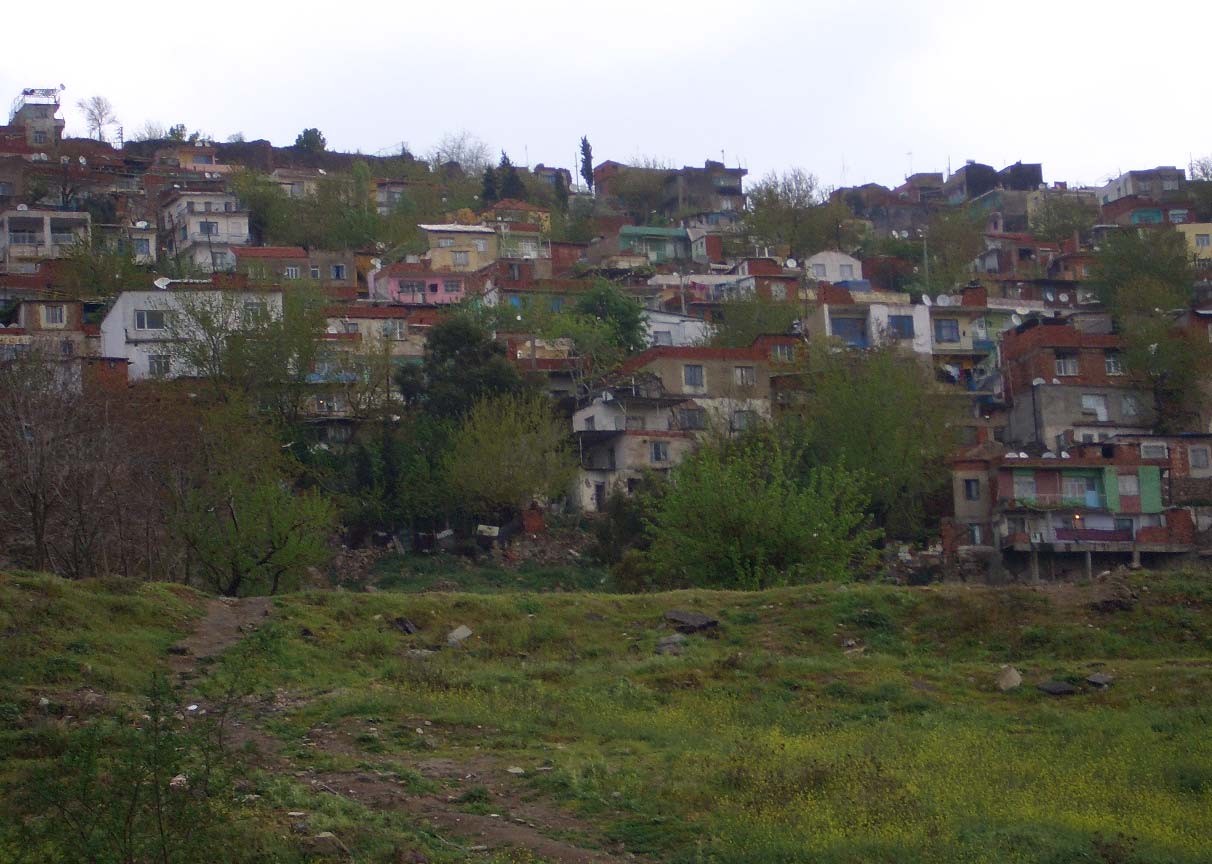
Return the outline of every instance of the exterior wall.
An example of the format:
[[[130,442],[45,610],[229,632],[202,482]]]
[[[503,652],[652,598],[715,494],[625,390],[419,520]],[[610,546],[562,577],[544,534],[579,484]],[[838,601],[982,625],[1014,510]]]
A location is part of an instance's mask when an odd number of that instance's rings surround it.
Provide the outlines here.
[[[77,243],[91,238],[91,219],[88,213],[52,210],[29,209],[25,210],[10,210],[0,213],[0,259],[7,263],[17,259],[54,259],[66,257]]]
[[[690,244],[687,232],[682,229],[655,229],[626,226],[620,230],[618,237],[618,251],[625,254],[629,253],[646,256],[651,263],[657,264],[674,260],[690,260]]]
[[[648,309],[645,322],[648,345],[663,344],[677,346],[687,346],[700,344],[706,340],[708,333],[708,324],[701,319]],[[663,335],[658,342],[658,334],[668,334],[668,342]]]
[[[161,210],[161,224],[165,234],[165,245],[170,254],[182,255],[204,272],[233,269],[236,262],[230,247],[249,245],[248,211],[241,210],[239,202],[234,196],[221,193],[184,193],[173,196]],[[216,227],[212,233],[203,233],[202,224],[204,223],[215,223]]]
[[[1021,444],[1037,443],[1049,449],[1057,449],[1059,438],[1069,433],[1080,443],[1086,434],[1098,441],[1117,435],[1139,433],[1150,429],[1156,418],[1151,394],[1147,390],[1091,386],[1042,384],[1016,395],[1010,409],[1008,434],[1010,443]],[[1107,420],[1103,421],[1083,412],[1082,395],[1104,396],[1106,401]],[[1138,411],[1135,415],[1125,411],[1125,397],[1135,400]]]
[[[1195,261],[1197,269],[1207,269],[1212,268],[1212,223],[1186,223],[1175,226],[1178,231],[1182,233],[1187,243],[1188,251]]]
[[[822,251],[808,258],[803,264],[805,271],[813,278],[834,283],[862,278],[862,262],[844,253],[833,251]],[[842,267],[849,267],[848,275],[843,271]]]
[[[433,305],[446,305],[461,302],[467,294],[467,279],[452,273],[406,273],[386,276],[380,275],[375,278],[373,295],[377,299],[384,299],[399,303]]]
[[[695,440],[687,433],[646,430],[632,430],[618,435],[582,453],[582,465],[571,484],[570,497],[581,510],[587,512],[598,512],[599,484],[603,504],[614,494],[626,494],[628,482],[638,480],[648,471],[664,472],[683,461],[696,445]],[[653,442],[663,442],[669,459],[653,462]]]
[[[426,229],[429,243],[428,260],[431,270],[457,272],[475,272],[497,260],[498,254],[498,238],[495,232],[490,229],[475,232],[463,231],[442,231],[436,227],[432,229]],[[455,264],[456,253],[466,253],[468,264]]]
[[[172,359],[168,378],[191,374],[192,370],[176,368],[178,361],[174,357],[174,340],[191,338],[194,334],[187,323],[167,324],[163,330],[137,329],[136,311],[164,311],[170,316],[183,310],[191,303],[203,304],[229,320],[226,325],[234,329],[239,327],[245,303],[265,304],[265,314],[279,318],[282,313],[282,293],[278,291],[185,290],[127,291],[120,294],[101,323],[101,352],[102,357],[128,360],[128,380],[137,381],[152,377],[150,363],[153,356],[166,356]]]

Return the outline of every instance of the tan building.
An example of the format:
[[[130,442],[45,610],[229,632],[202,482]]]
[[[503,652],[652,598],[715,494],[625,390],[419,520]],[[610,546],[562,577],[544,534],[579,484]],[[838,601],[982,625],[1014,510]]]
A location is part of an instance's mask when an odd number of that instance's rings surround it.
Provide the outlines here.
[[[1212,269],[1212,223],[1187,223],[1176,225],[1175,228],[1182,233],[1186,241],[1189,253],[1192,257],[1194,266],[1198,270],[1205,270]]]
[[[426,232],[429,248],[426,256],[432,269],[438,271],[475,272],[494,262],[498,256],[498,237],[493,228],[482,225],[439,224],[422,224],[417,227]]]
[[[47,209],[33,209],[19,204],[17,208],[0,213],[0,262],[9,265],[17,262],[65,258],[76,244],[89,241],[91,234],[91,219],[88,213]]]

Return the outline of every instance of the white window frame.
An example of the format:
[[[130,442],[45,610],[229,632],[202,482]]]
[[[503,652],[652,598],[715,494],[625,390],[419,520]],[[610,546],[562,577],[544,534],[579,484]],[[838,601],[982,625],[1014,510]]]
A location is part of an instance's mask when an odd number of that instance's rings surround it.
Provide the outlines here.
[[[1149,442],[1140,444],[1140,453],[1142,459],[1168,459],[1168,446],[1164,443]]]
[[[1080,367],[1078,355],[1074,354],[1057,354],[1055,357],[1055,373],[1057,377],[1074,377],[1078,375],[1080,371]]]
[[[298,266],[294,265],[289,265],[284,268],[284,278],[292,280],[300,278],[300,270]]]
[[[1212,468],[1212,451],[1207,446],[1199,445],[1190,445],[1188,449],[1189,465],[1191,469],[1202,470],[1207,470]],[[1201,454],[1203,464],[1196,464],[1196,453]]]
[[[43,311],[43,318],[44,326],[63,326],[66,322],[66,313],[64,304],[47,304],[42,307]]]
[[[684,364],[682,368],[682,374],[683,386],[688,388],[701,389],[705,387],[705,367],[700,364]],[[697,371],[698,382],[691,382],[689,373],[693,369]]]
[[[148,332],[157,331],[162,331],[167,329],[167,314],[166,310],[150,309],[145,310],[135,310],[135,330]],[[159,315],[161,324],[159,327],[149,326],[148,321],[148,315]]]
[[[167,377],[171,374],[171,359],[170,355],[164,354],[154,354],[148,356],[148,373],[150,377],[160,378]]]
[[[756,386],[756,370],[754,366],[734,366],[734,383],[739,387],[752,387]]]
[[[1120,376],[1124,374],[1123,370],[1122,359],[1119,353],[1115,351],[1107,351],[1104,355],[1105,372],[1109,376]]]

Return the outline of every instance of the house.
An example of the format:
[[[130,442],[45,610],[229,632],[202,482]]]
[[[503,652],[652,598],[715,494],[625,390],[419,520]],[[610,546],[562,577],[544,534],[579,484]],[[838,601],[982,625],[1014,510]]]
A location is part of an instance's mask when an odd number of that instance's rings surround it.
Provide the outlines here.
[[[15,324],[27,338],[22,340],[24,345],[44,357],[68,358],[84,356],[90,353],[91,347],[85,331],[83,302],[59,299],[38,298],[23,300],[18,304]],[[8,328],[7,335],[16,335],[14,328]]]
[[[1184,235],[1194,268],[1198,271],[1204,272],[1212,270],[1212,223],[1204,222],[1197,223],[1191,222],[1174,226],[1178,231]]]
[[[155,154],[155,161],[159,164],[190,172],[195,172],[210,175],[227,174],[233,172],[233,166],[218,163],[218,150],[213,143],[202,140],[191,142],[181,142],[158,149]]]
[[[1167,505],[1163,499],[1162,473],[1167,461],[1134,444],[1113,442],[1075,447],[1058,457],[1053,454],[1037,457],[1008,454],[997,463],[991,481],[996,483],[992,513],[992,533],[1009,569],[1038,579],[1041,575],[1054,576],[1067,570],[1084,571],[1087,578],[1093,574],[1096,555],[1100,568],[1114,563],[1141,563],[1144,556],[1151,558],[1191,552],[1195,542],[1193,517],[1187,509]]]
[[[712,227],[727,227],[740,222],[746,203],[746,195],[743,190],[743,179],[748,172],[743,168],[728,168],[721,162],[706,160],[702,168],[689,166],[668,173],[665,178],[662,214],[673,219],[691,219],[695,224]]]
[[[555,188],[562,182],[563,188],[569,191],[573,190],[573,180],[571,172],[565,168],[558,168],[546,166],[542,163],[538,163],[531,170],[531,175]]]
[[[252,282],[281,283],[297,280],[311,280],[336,298],[353,299],[357,292],[357,277],[355,257],[351,252],[308,251],[300,247],[285,246],[259,247],[233,247],[236,271],[247,275]]]
[[[318,169],[277,167],[270,174],[270,179],[277,184],[287,197],[297,199],[312,197],[316,194],[319,179],[322,175]]]
[[[949,204],[958,205],[977,198],[998,185],[998,172],[990,166],[973,160],[969,160],[955,172],[943,183],[942,196]]]
[[[928,359],[931,353],[929,307],[911,303],[909,295],[887,292],[862,291],[825,284],[817,289],[816,300],[804,318],[803,326],[810,339],[824,341],[835,339],[852,348],[866,348],[890,343],[918,359]]]
[[[220,192],[176,190],[169,194],[160,209],[160,226],[165,248],[169,255],[176,256],[205,273],[229,271],[236,267],[235,247],[250,245],[251,239],[249,233],[249,212],[234,195]]]
[[[1159,166],[1152,169],[1132,170],[1110,180],[1104,186],[1094,189],[1100,204],[1107,205],[1126,197],[1134,196],[1153,199],[1159,201],[1180,196],[1185,185],[1186,175],[1184,170],[1173,166]]]
[[[498,256],[498,235],[494,228],[483,225],[437,224],[420,224],[416,226],[426,233],[429,247],[426,257],[430,268],[436,272],[446,271],[468,273],[479,271],[496,260]]]
[[[424,264],[401,262],[371,272],[368,279],[371,300],[430,306],[440,306],[459,303],[471,293],[478,294],[484,281],[476,274],[438,271]]]
[[[803,266],[806,273],[815,280],[836,283],[862,278],[862,262],[851,256],[839,251],[826,250],[812,255],[803,262]]]
[[[549,234],[551,229],[551,213],[548,209],[527,202],[514,199],[502,199],[491,206],[482,214],[486,223],[527,223],[537,225],[542,234]]]
[[[148,222],[140,220],[130,224],[95,224],[94,229],[100,235],[107,247],[121,253],[130,254],[137,264],[148,265],[155,264],[157,259],[156,229]]]
[[[542,223],[526,221],[514,222],[500,221],[494,225],[498,236],[497,245],[497,255],[499,259],[521,259],[526,260],[543,259],[549,262],[552,255],[550,242],[545,235]],[[548,262],[545,268],[550,276],[551,266]]]
[[[1150,432],[1156,415],[1151,392],[1125,373],[1120,356],[1121,338],[1109,332],[1086,332],[1069,319],[1034,318],[1006,332],[1002,342],[1002,368],[1005,396],[1010,411],[1008,434],[1011,443],[1061,449],[1073,442],[1098,442],[1117,435]]]
[[[674,312],[659,310],[646,310],[645,315],[645,325],[648,344],[653,347],[662,346],[673,346],[682,347],[703,344],[709,336],[709,328],[707,322],[702,319]]]
[[[60,88],[25,88],[14,102],[9,123],[9,127],[23,130],[25,143],[31,147],[53,147],[62,142],[65,120],[57,116],[60,106]]]
[[[619,253],[643,256],[652,264],[659,264],[672,261],[685,261],[690,259],[689,237],[685,229],[642,226],[625,226],[620,229],[617,239]]]
[[[282,316],[282,290],[274,288],[225,289],[208,280],[178,280],[164,289],[124,291],[118,296],[102,321],[100,331],[102,357],[127,360],[129,380],[133,382],[151,378],[169,378],[200,375],[203,370],[184,366],[183,351],[178,343],[239,332],[243,327]]]
[[[1100,219],[1103,224],[1125,227],[1160,225],[1181,225],[1192,220],[1192,210],[1189,203],[1184,199],[1166,203],[1152,197],[1140,195],[1128,195],[1116,199],[1102,205]]]
[[[376,304],[359,303],[330,306],[325,309],[327,335],[357,335],[358,339],[344,346],[346,349],[367,352],[385,351],[394,360],[420,361],[424,354],[427,330],[439,320],[436,310],[424,309],[396,304]]]
[[[19,204],[16,208],[0,212],[0,262],[6,265],[48,259],[66,258],[77,244],[89,242],[91,237],[91,218],[88,213],[42,208],[31,208]]]

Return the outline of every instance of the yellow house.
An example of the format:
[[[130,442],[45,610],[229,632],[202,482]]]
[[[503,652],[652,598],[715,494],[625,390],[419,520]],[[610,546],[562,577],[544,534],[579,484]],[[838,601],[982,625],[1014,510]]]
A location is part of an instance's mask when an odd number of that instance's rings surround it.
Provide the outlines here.
[[[498,256],[498,240],[495,229],[482,225],[443,224],[437,225],[420,224],[419,228],[427,233],[429,250],[427,256],[431,268],[436,271],[475,272],[495,261]]]
[[[1189,223],[1179,224],[1175,226],[1184,236],[1189,252],[1193,257],[1197,269],[1212,269],[1212,223]]]

